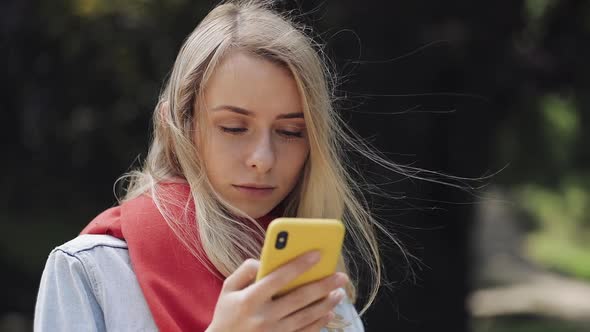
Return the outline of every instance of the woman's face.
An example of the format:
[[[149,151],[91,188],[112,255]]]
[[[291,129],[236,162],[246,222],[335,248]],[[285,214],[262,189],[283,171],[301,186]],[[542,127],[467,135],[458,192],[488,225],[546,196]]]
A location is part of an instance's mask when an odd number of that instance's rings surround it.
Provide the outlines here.
[[[202,154],[207,175],[214,189],[226,200],[253,218],[261,217],[269,212],[288,195],[297,183],[309,152],[309,147],[300,95],[296,83],[289,70],[275,63],[245,52],[237,51],[226,56],[213,73],[204,91],[204,125],[208,127],[207,137],[194,137]]]

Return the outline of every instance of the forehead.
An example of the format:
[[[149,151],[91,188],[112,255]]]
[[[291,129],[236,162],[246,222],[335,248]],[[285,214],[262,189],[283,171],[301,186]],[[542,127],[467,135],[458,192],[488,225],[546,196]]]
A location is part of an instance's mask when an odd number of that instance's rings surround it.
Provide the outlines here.
[[[213,72],[206,85],[204,92],[204,97],[207,108],[211,109],[221,105],[230,105],[250,110],[258,116],[272,116],[283,113],[302,112],[302,105],[301,98],[297,84],[289,69],[284,66],[258,56],[242,51],[234,51],[224,57]]]

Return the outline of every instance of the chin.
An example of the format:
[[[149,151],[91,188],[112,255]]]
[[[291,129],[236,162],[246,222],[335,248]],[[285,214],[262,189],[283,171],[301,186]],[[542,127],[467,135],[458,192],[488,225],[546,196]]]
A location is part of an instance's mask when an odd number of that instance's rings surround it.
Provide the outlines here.
[[[257,219],[266,215],[271,210],[265,211],[267,210],[261,211],[262,210],[257,210],[255,211],[245,211],[247,215],[254,219]]]
[[[244,212],[250,217],[254,219],[256,219],[262,217],[266,215],[271,211],[272,211],[273,207],[269,207],[271,208],[266,208],[250,209],[246,208],[240,209]]]

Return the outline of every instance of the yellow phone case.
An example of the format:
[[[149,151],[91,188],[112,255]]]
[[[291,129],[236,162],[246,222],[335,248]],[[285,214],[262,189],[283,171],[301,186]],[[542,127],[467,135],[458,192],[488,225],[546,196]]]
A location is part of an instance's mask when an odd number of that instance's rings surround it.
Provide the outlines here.
[[[344,237],[345,229],[341,221],[334,219],[304,218],[277,218],[269,224],[261,254],[260,265],[256,278],[257,282],[280,266],[302,254],[312,250],[320,250],[321,258],[319,262],[283,288],[277,295],[283,294],[296,287],[325,277],[334,273],[341,253],[341,249]]]

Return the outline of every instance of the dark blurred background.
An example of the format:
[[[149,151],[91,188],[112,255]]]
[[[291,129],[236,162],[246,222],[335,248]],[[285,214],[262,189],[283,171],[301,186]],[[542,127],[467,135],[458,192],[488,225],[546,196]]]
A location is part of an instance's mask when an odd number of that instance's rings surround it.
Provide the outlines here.
[[[367,331],[586,331],[590,330],[590,179],[589,162],[590,86],[590,1],[530,0],[302,1],[280,3],[286,9],[300,8],[309,15],[299,19],[315,28],[341,76],[338,105],[351,125],[397,162],[457,176],[474,178],[490,176],[483,181],[468,180],[464,185],[486,185],[470,192],[422,181],[406,180],[367,165],[372,178],[401,198],[391,199],[374,198],[375,209],[417,258],[408,268],[393,244],[383,242],[391,287],[383,292],[364,318]],[[162,0],[78,0],[24,1],[0,1],[1,91],[2,173],[0,191],[0,263],[3,279],[0,295],[0,331],[31,331],[36,292],[44,264],[51,249],[75,236],[99,212],[115,204],[113,182],[145,156],[149,140],[150,114],[182,41],[213,6],[216,1]]]

